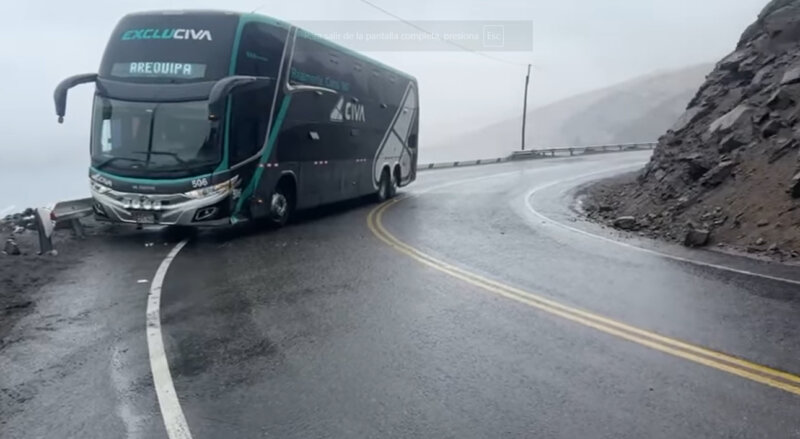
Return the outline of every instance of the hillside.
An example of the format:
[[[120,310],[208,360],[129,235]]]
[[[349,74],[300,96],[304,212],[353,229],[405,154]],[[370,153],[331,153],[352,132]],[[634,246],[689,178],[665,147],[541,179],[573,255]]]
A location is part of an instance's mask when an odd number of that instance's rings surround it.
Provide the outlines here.
[[[610,221],[621,215],[634,217],[624,227],[638,229],[655,236],[699,247],[710,243],[787,258],[799,257],[800,247],[800,136],[798,132],[800,115],[800,0],[772,0],[754,23],[745,30],[734,51],[719,62],[691,101],[687,110],[669,131],[661,137],[651,160],[634,181],[618,183],[602,183],[590,196],[590,215]]]
[[[602,89],[588,92],[529,111],[527,144],[535,146],[560,146],[572,144],[591,144],[654,141],[661,134],[678,118],[712,66],[710,63],[673,71],[658,72]],[[521,118],[517,117],[501,121],[466,133],[443,144],[431,145],[421,149],[422,162],[482,158],[502,156],[519,147]]]

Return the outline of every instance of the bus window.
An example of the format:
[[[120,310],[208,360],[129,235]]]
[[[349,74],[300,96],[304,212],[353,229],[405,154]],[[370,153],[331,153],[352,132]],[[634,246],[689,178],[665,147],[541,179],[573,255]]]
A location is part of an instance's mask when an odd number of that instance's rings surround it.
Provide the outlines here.
[[[230,138],[229,142],[231,163],[235,164],[252,157],[259,152],[264,144],[275,90],[274,86],[236,95],[232,100],[232,117],[230,121]],[[287,34],[287,30],[279,27],[252,21],[244,26],[238,53],[236,70],[236,74],[277,78]]]

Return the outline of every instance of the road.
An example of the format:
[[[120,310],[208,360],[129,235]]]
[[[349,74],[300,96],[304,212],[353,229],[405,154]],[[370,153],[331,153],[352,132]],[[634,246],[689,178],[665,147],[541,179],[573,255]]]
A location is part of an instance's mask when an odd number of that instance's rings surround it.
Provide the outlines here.
[[[647,153],[633,152],[423,172],[415,184],[384,205],[355,202],[307,213],[298,222],[278,231],[232,230],[194,235],[167,266],[163,259],[185,238],[157,232],[124,230],[97,243],[80,267],[46,288],[35,312],[20,321],[0,360],[0,437],[167,437],[167,432],[194,438],[230,437],[329,438],[349,437],[724,438],[800,438],[800,328],[800,276],[799,269],[710,252],[690,251],[620,235],[576,218],[572,200],[575,187],[586,181],[636,168],[647,160]],[[147,299],[157,293],[156,321],[146,325]],[[165,357],[154,356],[153,337],[163,341]],[[158,397],[178,395],[166,412]],[[153,376],[151,362],[169,364]]]

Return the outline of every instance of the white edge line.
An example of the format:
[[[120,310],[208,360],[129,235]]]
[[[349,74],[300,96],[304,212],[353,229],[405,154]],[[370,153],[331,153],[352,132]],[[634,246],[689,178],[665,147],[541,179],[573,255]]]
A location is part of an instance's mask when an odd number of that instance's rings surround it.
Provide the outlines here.
[[[607,242],[623,247],[658,256],[678,261],[735,273],[788,283],[796,285],[800,285],[800,281],[791,279],[738,269],[727,266],[697,260],[673,255],[641,247],[588,232],[568,225],[552,219],[546,216],[535,209],[531,201],[532,197],[538,192],[549,188],[553,186],[575,180],[579,180],[588,177],[601,174],[606,174],[618,171],[623,171],[627,169],[635,169],[636,166],[631,165],[626,167],[611,168],[603,171],[593,172],[555,181],[535,187],[528,192],[525,196],[525,203],[529,211],[542,220],[548,223],[575,233]]]
[[[184,246],[188,243],[188,239],[184,239],[173,248],[161,263],[156,272],[151,285],[149,294],[146,314],[148,350],[153,380],[164,424],[170,439],[192,439],[191,434],[174,387],[164,346],[160,320],[160,302],[163,281],[171,263]]]

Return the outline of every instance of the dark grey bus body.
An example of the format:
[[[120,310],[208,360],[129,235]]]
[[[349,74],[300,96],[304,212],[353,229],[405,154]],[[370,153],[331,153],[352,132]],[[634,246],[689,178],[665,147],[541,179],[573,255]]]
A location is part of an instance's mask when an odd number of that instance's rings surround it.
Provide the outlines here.
[[[188,11],[131,14],[122,19],[112,34],[97,75],[91,142],[92,165],[90,171],[96,216],[109,221],[146,224],[216,225],[271,215],[276,191],[286,193],[292,207],[305,208],[376,193],[387,173],[396,186],[405,186],[416,177],[419,106],[416,80],[410,76],[321,39],[294,26],[260,15],[219,12]],[[60,92],[66,100],[65,89],[56,91],[57,111]],[[216,106],[208,100],[217,93]]]

